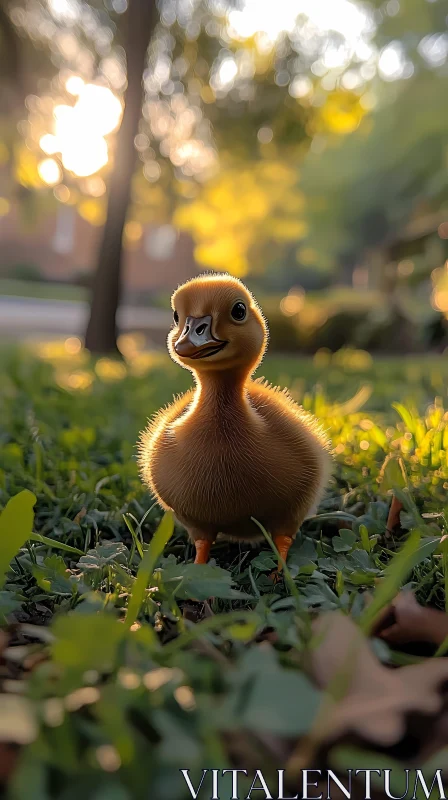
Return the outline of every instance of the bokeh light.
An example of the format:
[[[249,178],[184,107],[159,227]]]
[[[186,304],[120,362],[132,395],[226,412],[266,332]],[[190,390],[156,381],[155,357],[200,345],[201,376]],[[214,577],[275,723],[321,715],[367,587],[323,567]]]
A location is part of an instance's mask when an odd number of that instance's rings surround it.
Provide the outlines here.
[[[234,9],[228,14],[229,27],[235,36],[246,39],[260,33],[265,34],[268,42],[273,43],[284,32],[289,33],[295,31],[298,15],[303,15],[309,20],[308,36],[310,40],[317,30],[330,30],[343,34],[351,43],[355,43],[373,31],[373,24],[369,10],[356,5],[348,0],[278,0],[274,3],[269,0],[247,0],[240,8]]]
[[[65,84],[66,89],[71,95],[78,96],[81,92],[84,86],[84,81],[80,76],[72,75],[67,80]]]
[[[280,308],[283,314],[287,316],[292,316],[298,313],[303,309],[305,302],[305,291],[300,287],[294,287],[280,302]]]
[[[10,209],[10,203],[8,199],[3,197],[0,197],[0,217],[6,216],[9,213]]]
[[[412,63],[407,59],[403,44],[398,41],[389,43],[381,52],[378,62],[378,71],[381,77],[387,81],[394,81],[403,78],[408,78],[412,76],[414,69]]]
[[[57,162],[51,158],[41,160],[37,167],[39,176],[46,185],[52,186],[58,183],[62,177],[60,168]]]
[[[440,311],[448,317],[448,260],[443,267],[439,267],[433,270],[431,274],[431,278],[433,283],[433,289],[431,297],[431,302],[432,306],[436,311]]]
[[[82,344],[81,340],[77,337],[69,337],[65,340],[64,345],[65,349],[69,354],[74,355],[80,353],[82,348]]]

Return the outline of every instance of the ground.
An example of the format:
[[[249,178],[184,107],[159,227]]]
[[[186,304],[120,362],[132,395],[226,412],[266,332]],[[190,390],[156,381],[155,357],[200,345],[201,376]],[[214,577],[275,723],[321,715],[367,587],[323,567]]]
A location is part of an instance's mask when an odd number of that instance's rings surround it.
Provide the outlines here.
[[[313,360],[268,357],[258,372],[276,384],[287,385],[298,400],[324,420],[335,449],[335,470],[318,515],[305,523],[291,551],[285,579],[275,586],[269,576],[276,562],[268,540],[260,550],[221,543],[214,548],[210,565],[192,566],[193,551],[182,528],[161,513],[138,479],[135,442],[148,416],[189,385],[189,376],[162,354],[139,353],[132,337],[126,338],[124,363],[101,359],[94,366],[83,353],[73,353],[74,343],[47,345],[1,353],[0,420],[0,507],[19,494],[0,520],[0,614],[9,638],[2,642],[0,739],[16,746],[0,749],[0,774],[9,773],[15,798],[79,797],[82,791],[95,798],[165,797],[180,800],[191,796],[178,770],[189,767],[197,785],[204,767],[235,765],[234,742],[256,768],[275,739],[283,743],[275,762],[290,755],[284,736],[296,741],[313,728],[322,696],[302,671],[308,620],[318,612],[338,609],[351,616],[369,635],[373,613],[366,605],[366,594],[374,592],[373,611],[379,611],[404,583],[412,585],[420,602],[445,609],[446,553],[441,537],[444,532],[448,473],[448,415],[445,410],[448,364],[443,357],[372,359],[365,351],[319,352]],[[388,537],[385,530],[392,488],[403,505],[400,529]],[[375,641],[376,652],[385,663],[406,664],[412,657]]]

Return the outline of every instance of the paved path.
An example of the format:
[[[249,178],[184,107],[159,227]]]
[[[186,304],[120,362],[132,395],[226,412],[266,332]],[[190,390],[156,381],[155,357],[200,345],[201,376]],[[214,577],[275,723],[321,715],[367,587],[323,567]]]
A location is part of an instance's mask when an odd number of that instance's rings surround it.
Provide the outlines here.
[[[23,338],[28,338],[32,335],[79,336],[84,334],[88,316],[88,305],[82,302],[75,302],[54,300],[46,300],[0,295],[0,337]],[[119,309],[117,321],[121,330],[140,330],[149,332],[156,331],[168,332],[171,322],[171,313],[162,309],[152,308],[136,308],[124,306]]]

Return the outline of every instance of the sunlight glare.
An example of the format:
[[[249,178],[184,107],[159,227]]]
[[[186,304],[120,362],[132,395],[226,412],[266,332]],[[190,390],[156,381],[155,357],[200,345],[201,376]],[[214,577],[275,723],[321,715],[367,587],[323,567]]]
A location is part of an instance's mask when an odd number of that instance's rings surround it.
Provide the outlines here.
[[[266,33],[273,43],[282,32],[293,30],[298,10],[297,3],[290,0],[279,0],[274,5],[268,0],[246,0],[242,8],[234,9],[229,12],[228,17],[229,24],[232,32],[242,39],[248,39],[258,32]]]
[[[122,113],[122,104],[109,88],[93,84],[86,84],[76,76],[71,76],[66,83],[67,91],[78,96],[74,106],[62,104],[55,106],[53,112],[54,120],[54,134],[48,133],[40,138],[41,149],[48,154],[60,153],[63,166],[80,177],[89,177],[107,164],[109,156],[107,143],[104,137],[115,130],[119,125]]]
[[[67,22],[74,22],[79,18],[81,9],[80,8],[80,4],[75,0],[49,0],[49,8],[52,15],[56,18],[58,18]]]
[[[82,124],[91,126],[97,134],[104,136],[114,131],[118,125],[121,118],[122,110],[122,106],[118,98],[106,87],[100,86],[93,84],[87,84],[82,89],[79,95],[79,99],[74,109]]]
[[[92,137],[88,135],[78,136],[74,134],[72,138],[67,136],[64,149],[62,151],[62,162],[65,168],[80,177],[87,177],[93,174],[107,164],[108,160],[108,147],[104,138],[100,137]]]
[[[228,20],[231,34],[241,39],[246,39],[263,32],[273,44],[283,32],[290,33],[295,29],[298,16],[303,14],[316,29],[320,33],[332,31],[342,34],[352,47],[356,47],[360,39],[367,38],[374,33],[372,19],[363,8],[357,6],[349,0],[278,0],[274,3],[270,0],[245,0],[242,8],[229,11]],[[332,61],[337,57],[333,54]]]

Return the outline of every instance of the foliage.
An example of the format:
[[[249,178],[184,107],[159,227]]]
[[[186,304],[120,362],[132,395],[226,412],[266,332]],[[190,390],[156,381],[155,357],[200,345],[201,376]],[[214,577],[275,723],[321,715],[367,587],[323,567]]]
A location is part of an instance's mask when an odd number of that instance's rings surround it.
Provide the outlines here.
[[[140,128],[135,142],[139,157],[123,243],[130,248],[140,245],[145,225],[173,222],[194,236],[198,264],[242,274],[276,268],[280,261],[299,277],[308,268],[328,273],[337,269],[349,270],[373,248],[388,242],[406,223],[446,205],[445,166],[446,116],[443,112],[446,89],[446,39],[444,14],[440,3],[360,4],[351,9],[360,27],[356,42],[331,14],[310,9],[297,18],[290,31],[280,30],[271,38],[263,30],[243,33],[231,25],[232,15],[243,13],[227,2],[181,4],[160,0],[160,22],[150,44]],[[123,49],[126,3],[81,2],[70,8],[20,1],[1,14],[0,48],[16,55],[9,60],[16,76],[21,56],[30,94],[27,100],[27,120],[20,121],[17,134],[14,116],[7,112],[0,128],[0,165],[13,160],[16,169],[5,169],[8,198],[0,198],[0,215],[9,213],[9,195],[41,215],[58,201],[76,205],[80,215],[96,226],[105,223],[106,186],[114,159],[115,132],[106,133],[109,161],[85,177],[66,167],[58,154],[41,150],[42,134],[50,131],[55,106],[75,104],[66,76],[107,82],[115,97],[122,97],[126,83]],[[415,262],[415,282],[441,264],[443,254],[440,247]],[[38,169],[47,154],[60,177],[49,189]],[[381,82],[381,56],[394,52],[400,69]],[[41,78],[55,72],[50,88],[43,90]]]
[[[383,294],[379,291],[356,290],[348,287],[336,287],[332,289],[294,295],[294,288],[284,297],[273,295],[262,298],[262,304],[269,322],[271,351],[312,354],[324,348],[333,352],[346,347],[366,350],[370,352],[401,353],[421,352],[427,346],[443,348],[448,343],[445,330],[441,323],[442,315],[420,305],[407,293],[400,293],[400,312],[385,303]],[[436,297],[444,297],[441,285]],[[288,303],[291,299],[292,307],[288,312]]]
[[[372,249],[392,243],[400,236],[406,224],[445,208],[448,200],[445,185],[447,121],[446,115],[440,112],[442,98],[447,92],[447,75],[422,72],[400,87],[394,85],[383,91],[383,101],[374,112],[364,119],[356,132],[348,139],[330,142],[324,153],[311,154],[302,168],[300,184],[307,199],[305,219],[311,232],[303,245],[314,249],[317,262],[327,264],[328,268],[347,261],[351,264],[362,263]],[[431,270],[439,266],[443,255],[439,247],[415,260],[416,280],[427,279]],[[377,267],[372,284],[384,287],[384,277]],[[416,238],[420,234],[416,224]],[[417,106],[420,114],[414,114]]]
[[[277,249],[292,241],[297,241],[306,234],[305,224],[300,218],[304,203],[303,193],[295,186],[295,168],[283,161],[265,159],[250,165],[243,163],[236,166],[231,165],[213,180],[206,184],[196,201],[180,206],[174,216],[174,221],[178,227],[189,230],[197,243],[194,256],[200,265],[229,271],[238,276],[244,276],[249,270],[249,257],[255,273],[263,268],[268,260],[273,260]]]
[[[441,539],[446,529],[446,487],[448,479],[448,419],[440,395],[447,378],[446,359],[372,361],[367,354],[345,351],[312,361],[267,358],[263,371],[273,382],[288,383],[293,394],[326,423],[335,448],[335,471],[317,516],[305,521],[288,558],[288,580],[293,580],[293,593],[284,582],[274,585],[269,575],[275,562],[268,544],[252,549],[224,543],[215,546],[210,565],[191,565],[192,549],[180,527],[153,505],[137,475],[134,444],[146,417],[186,385],[188,377],[163,358],[135,353],[125,364],[70,355],[61,346],[45,345],[32,352],[4,352],[0,404],[2,456],[0,474],[0,556],[10,562],[0,596],[0,613],[10,622],[25,623],[20,648],[10,647],[4,655],[21,695],[5,684],[0,719],[0,737],[23,746],[11,786],[12,797],[73,797],[85,792],[92,798],[156,796],[184,800],[189,795],[177,769],[189,767],[196,786],[204,765],[231,766],[233,741],[242,753],[249,742],[248,765],[265,751],[265,735],[296,739],[314,728],[323,697],[302,671],[309,617],[319,610],[340,609],[369,629],[374,615],[404,582],[414,587],[420,600],[445,608],[445,576]],[[390,487],[404,504],[401,521],[407,543],[384,537]],[[193,625],[182,610],[209,597],[209,616]],[[265,629],[275,631],[276,648],[257,642]],[[32,491],[36,499],[33,535],[29,519]],[[372,605],[365,607],[365,593],[378,584]],[[382,646],[382,657],[388,662],[398,657]]]
[[[149,44],[148,66],[144,75],[144,98],[139,132],[135,140],[139,158],[129,219],[124,234],[124,244],[131,247],[142,238],[142,224],[175,221],[194,235],[198,263],[220,269],[223,265],[241,275],[248,271],[248,263],[260,270],[300,241],[305,232],[302,193],[291,186],[297,179],[297,170],[313,138],[328,134],[337,139],[355,130],[366,112],[361,102],[364,86],[354,91],[339,80],[357,59],[356,45],[369,46],[373,60],[376,49],[372,41],[376,27],[369,7],[360,7],[356,41],[325,14],[301,13],[289,31],[280,29],[272,38],[260,31],[242,34],[232,26],[232,14],[239,16],[232,3],[194,2],[187,7],[160,0],[160,24]],[[83,153],[76,151],[76,137],[69,136],[76,158],[64,156],[64,146],[47,146],[55,124],[52,112],[61,107],[67,112],[78,105],[66,76],[104,83],[121,99],[126,85],[126,69],[122,48],[126,23],[125,5],[81,2],[69,10],[45,3],[36,7],[27,0],[11,4],[9,26],[24,50],[53,56],[58,71],[49,89],[42,92],[37,66],[26,75],[35,93],[27,98],[27,119],[19,124],[21,139],[9,135],[4,148],[15,165],[15,179],[29,197],[39,196],[39,209],[54,207],[53,187],[56,200],[77,206],[80,215],[96,226],[104,224],[106,183],[115,157],[116,137],[112,129],[104,134],[103,150],[109,148],[110,157],[93,169],[85,171],[91,144],[85,143]],[[324,58],[328,48],[342,50],[346,54],[325,85],[328,69],[311,69]],[[91,134],[98,144],[98,124],[91,113]],[[210,225],[220,223],[220,236],[213,235]],[[272,173],[278,172],[278,188],[274,191]],[[45,71],[52,67],[48,56]]]

